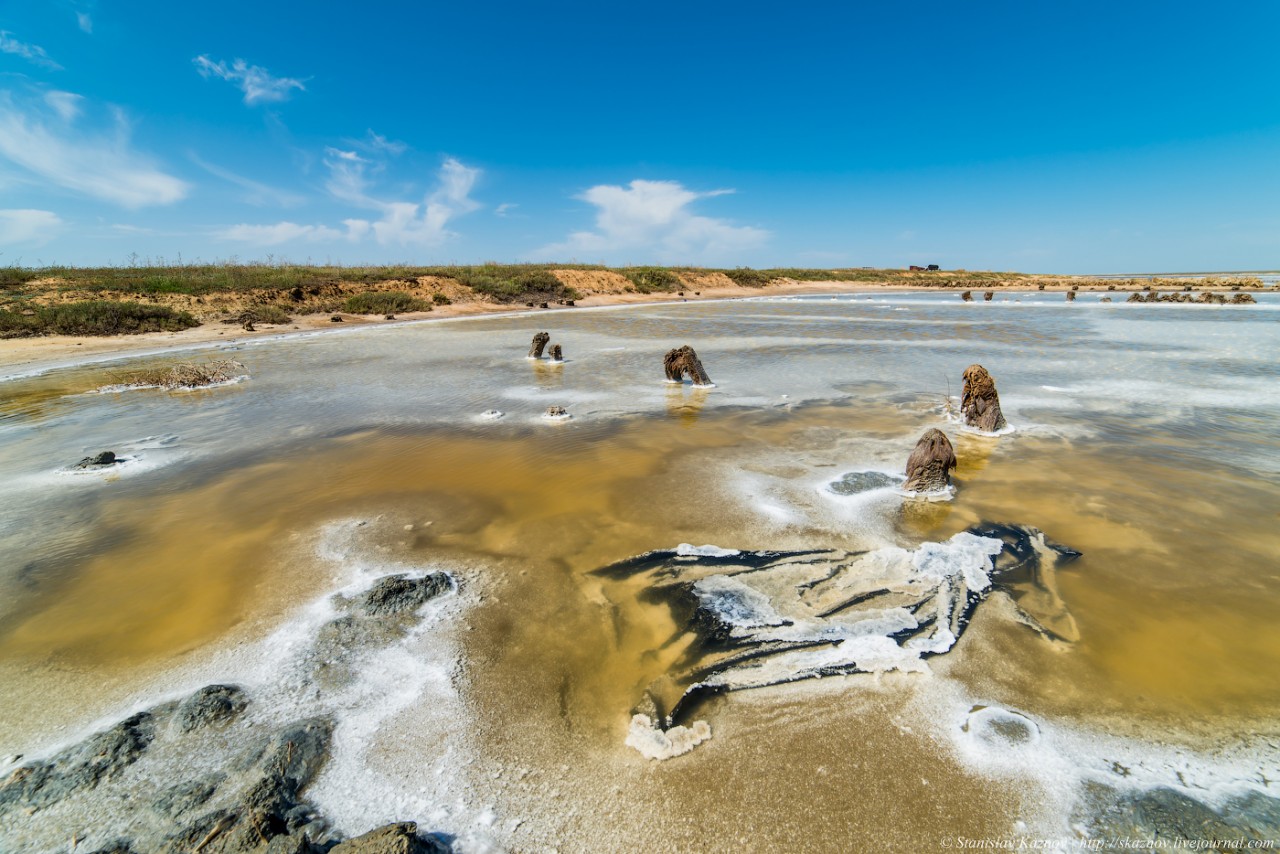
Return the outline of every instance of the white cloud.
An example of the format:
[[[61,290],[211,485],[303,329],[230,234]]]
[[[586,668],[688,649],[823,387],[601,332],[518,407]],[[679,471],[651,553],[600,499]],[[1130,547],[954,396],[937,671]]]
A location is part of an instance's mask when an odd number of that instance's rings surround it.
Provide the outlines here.
[[[172,203],[185,197],[189,188],[186,183],[153,167],[146,159],[131,149],[128,125],[121,111],[114,111],[114,128],[110,136],[79,133],[69,122],[76,117],[79,103],[71,93],[58,93],[64,97],[48,104],[58,115],[62,125],[52,129],[37,116],[28,116],[15,104],[9,93],[0,93],[0,156],[58,186],[129,208]]]
[[[420,203],[379,199],[370,194],[370,171],[378,171],[381,166],[352,152],[328,148],[324,162],[331,172],[326,187],[335,198],[381,214],[377,219],[349,218],[342,221],[343,230],[324,225],[303,225],[291,222],[282,222],[271,225],[236,225],[217,233],[221,238],[269,246],[297,240],[312,242],[343,240],[355,242],[370,236],[381,245],[437,245],[454,235],[445,227],[452,219],[478,209],[479,204],[469,197],[481,170],[466,166],[454,158],[446,158],[437,174],[439,186]]]
[[[246,178],[231,171],[205,161],[192,151],[189,156],[193,163],[216,177],[247,190],[244,200],[250,204],[262,206],[271,205],[282,207],[294,207],[302,204],[306,200],[303,196]]]
[[[330,169],[330,178],[325,187],[338,199],[383,213],[380,219],[367,223],[377,242],[383,245],[395,243],[403,245],[436,245],[453,235],[445,228],[448,222],[458,216],[474,211],[480,206],[469,196],[481,170],[466,166],[455,158],[446,158],[437,174],[439,187],[420,203],[377,199],[369,193],[369,171],[379,172],[382,167],[355,154],[330,148],[324,164]]]
[[[46,93],[44,97],[45,102],[66,122],[74,121],[81,113],[81,103],[84,97],[74,93],[54,90]]]
[[[364,233],[357,228],[349,228],[346,233],[323,225],[307,225],[285,221],[270,225],[259,225],[241,224],[216,232],[216,236],[225,239],[265,246],[271,246],[292,241],[301,240],[312,242],[335,241],[341,239],[355,239]]]
[[[576,197],[597,207],[595,230],[572,233],[565,242],[548,246],[537,251],[537,257],[563,259],[569,257],[597,258],[630,252],[633,261],[635,253],[644,253],[656,261],[733,260],[736,253],[758,246],[768,238],[769,232],[759,228],[731,225],[728,221],[694,214],[689,208],[696,200],[733,193],[732,189],[692,192],[676,181],[635,180],[626,186],[598,185]]]
[[[519,205],[515,203],[501,203],[494,210],[494,214],[499,217],[507,217],[508,213],[518,207]]]
[[[206,78],[217,77],[236,85],[244,94],[244,104],[251,105],[263,102],[273,102],[286,100],[294,89],[305,91],[303,81],[294,78],[274,77],[265,69],[258,66],[250,66],[242,59],[236,58],[229,67],[225,61],[214,62],[204,54],[193,59],[199,73]]]
[[[77,20],[79,28],[86,34],[92,34],[93,28],[93,23],[89,14],[84,12],[77,12]]]
[[[403,153],[409,147],[404,142],[389,140],[384,136],[378,134],[370,129],[368,132],[368,140],[365,144],[371,149],[376,152],[384,152],[397,156]]]
[[[14,38],[9,31],[0,30],[0,52],[8,53],[22,57],[39,66],[52,70],[61,70],[62,66],[50,58],[42,47],[21,42]]]
[[[0,244],[12,244],[27,243],[42,244],[48,241],[63,225],[63,221],[54,212],[32,209],[0,209]]]

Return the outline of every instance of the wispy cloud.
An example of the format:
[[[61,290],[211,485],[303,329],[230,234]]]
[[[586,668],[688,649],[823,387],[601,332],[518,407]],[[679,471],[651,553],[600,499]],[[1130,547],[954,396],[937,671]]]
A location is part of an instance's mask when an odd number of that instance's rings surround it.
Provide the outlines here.
[[[128,123],[122,111],[114,110],[110,133],[83,132],[74,126],[80,103],[72,93],[58,93],[62,96],[44,104],[45,117],[38,115],[34,107],[25,111],[14,102],[11,93],[0,93],[0,155],[54,185],[129,208],[171,203],[186,197],[187,183],[152,166],[145,157],[132,150]]]
[[[437,173],[437,188],[418,203],[380,198],[371,193],[372,177],[382,169],[382,165],[351,151],[329,148],[323,161],[331,173],[325,187],[334,198],[360,208],[379,212],[379,218],[350,218],[343,220],[341,229],[323,225],[304,225],[291,222],[282,222],[270,225],[235,225],[218,233],[222,238],[264,245],[272,245],[292,241],[313,242],[343,240],[354,242],[370,237],[380,245],[429,246],[437,245],[455,235],[446,227],[453,219],[477,209],[480,205],[469,196],[481,173],[479,169],[468,167],[455,158],[446,158]]]
[[[305,91],[304,81],[295,78],[275,77],[262,67],[249,65],[245,60],[237,58],[229,65],[224,61],[213,61],[206,55],[201,55],[192,60],[198,71],[205,78],[216,77],[236,85],[244,94],[244,104],[251,105],[266,102],[285,101],[294,90]]]
[[[510,211],[511,211],[520,206],[515,203],[501,203],[494,210],[494,214],[499,217],[507,217]]]
[[[323,225],[301,224],[287,221],[266,225],[239,224],[216,232],[216,236],[224,239],[264,246],[273,246],[293,241],[320,242],[330,242],[341,240],[356,241],[368,231],[367,226],[361,222],[348,220],[346,232]]]
[[[281,207],[295,207],[302,204],[305,200],[303,196],[250,179],[206,161],[192,151],[188,155],[192,162],[210,174],[239,187],[247,191],[243,200],[250,204],[261,206],[273,205]]]
[[[93,23],[90,15],[85,12],[76,12],[77,20],[79,28],[86,34],[92,34],[93,28]]]
[[[369,191],[371,176],[384,170],[383,164],[364,158],[355,152],[329,148],[324,162],[331,174],[325,186],[334,197],[360,207],[382,212],[381,218],[368,224],[379,244],[436,245],[453,235],[445,228],[452,219],[476,210],[480,205],[469,197],[481,170],[466,166],[454,157],[446,158],[437,173],[438,187],[420,203],[375,198]]]
[[[44,100],[58,115],[65,122],[70,122],[79,117],[82,111],[81,105],[84,100],[83,96],[69,92],[55,90],[45,93]]]
[[[694,214],[689,207],[698,200],[728,194],[733,190],[692,191],[675,181],[634,180],[626,186],[598,185],[575,197],[596,207],[595,230],[571,233],[566,241],[537,250],[536,257],[551,259],[571,257],[597,258],[642,253],[657,261],[685,261],[715,259],[731,260],[734,254],[760,245],[770,236],[766,230],[752,227],[731,225],[728,221]]]
[[[23,244],[27,243],[39,245],[49,241],[61,228],[64,222],[54,213],[46,210],[28,209],[0,209],[0,244]]]
[[[42,47],[18,41],[9,31],[0,30],[0,52],[19,56],[35,64],[50,70],[61,70],[62,66],[50,58]]]

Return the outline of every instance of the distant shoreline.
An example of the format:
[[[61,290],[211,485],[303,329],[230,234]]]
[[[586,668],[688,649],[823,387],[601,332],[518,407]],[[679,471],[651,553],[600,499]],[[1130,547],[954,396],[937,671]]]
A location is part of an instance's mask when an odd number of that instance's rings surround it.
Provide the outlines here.
[[[19,378],[90,363],[239,344],[259,339],[320,333],[326,331],[525,312],[536,315],[542,310],[527,305],[474,299],[438,305],[429,311],[398,313],[392,321],[377,315],[363,315],[346,312],[323,312],[300,315],[287,324],[258,324],[252,332],[208,318],[197,327],[181,331],[105,336],[50,335],[35,337],[0,339],[0,380]],[[713,283],[696,291],[639,293],[618,291],[589,293],[574,300],[574,308],[580,308],[736,299],[769,296],[938,291],[960,294],[968,289],[980,303],[984,290],[1006,293],[1047,291],[1124,292],[1143,290],[1146,284],[1090,284],[1101,280],[1093,278],[1027,276],[1006,283],[975,286],[960,284],[910,284],[895,282],[777,280],[760,287]],[[1227,290],[1227,284],[1200,290]],[[551,305],[550,309],[571,310],[568,306]],[[341,316],[341,323],[330,320]]]

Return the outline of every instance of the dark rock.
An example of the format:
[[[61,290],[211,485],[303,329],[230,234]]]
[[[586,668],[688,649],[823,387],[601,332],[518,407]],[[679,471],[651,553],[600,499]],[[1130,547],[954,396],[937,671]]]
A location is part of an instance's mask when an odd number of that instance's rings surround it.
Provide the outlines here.
[[[1042,291],[1046,289],[1044,284],[1039,284],[1037,289]]]
[[[385,320],[395,320],[396,316],[393,314],[386,314],[384,317]]]
[[[548,309],[550,305],[546,302],[540,302],[539,307],[543,309]]]
[[[956,467],[957,462],[952,444],[946,435],[937,429],[929,429],[920,437],[907,462],[905,472],[907,479],[903,486],[904,490],[915,492],[937,492],[947,488],[950,482],[950,472]]]
[[[565,408],[561,406],[551,406],[544,412],[545,417],[565,417],[569,414]]]
[[[1076,291],[1073,287],[1073,290],[1069,291],[1066,296],[1066,300],[1069,302],[1073,302],[1076,297]]]
[[[151,712],[141,712],[106,730],[96,734],[43,762],[36,762],[16,769],[0,786],[0,813],[12,805],[44,806],[58,801],[75,792],[95,787],[100,781],[114,777],[138,759],[155,738],[156,721]]]
[[[154,810],[170,817],[176,817],[192,812],[210,799],[218,788],[226,779],[225,775],[217,774],[202,780],[190,781],[169,790],[151,805]]]
[[[330,317],[330,322],[337,323],[344,322],[342,317],[338,315],[334,315]]]
[[[1230,300],[1230,304],[1255,304],[1256,300],[1251,294],[1243,293],[1236,293]]]
[[[453,849],[435,838],[420,836],[417,831],[417,825],[413,822],[403,822],[387,825],[341,843],[330,850],[329,854],[447,854]]]
[[[985,301],[992,301],[994,296],[994,291],[985,291],[983,295]]]
[[[690,346],[686,345],[670,351],[664,356],[664,369],[667,380],[672,382],[683,383],[685,375],[696,385],[710,386],[712,383],[695,351]]]
[[[1101,303],[1110,303],[1112,302],[1112,298],[1110,297],[1103,297],[1098,301]]]
[[[567,299],[563,301],[564,305],[571,307],[575,305],[575,301],[572,299]]]
[[[303,290],[299,287],[295,287],[289,291],[289,296],[295,301],[302,301],[305,297]]]
[[[122,461],[111,451],[104,451],[93,457],[88,457],[84,458],[73,467],[77,469],[86,469],[110,466]]]
[[[176,714],[175,721],[182,732],[187,732],[213,724],[224,723],[237,717],[244,709],[248,702],[243,690],[237,686],[225,685],[211,685],[200,689],[181,703]]]
[[[838,495],[852,495],[902,483],[902,478],[876,471],[849,472],[839,480],[829,483],[827,488]]]
[[[402,575],[390,576],[380,580],[358,600],[358,607],[369,616],[379,616],[399,614],[415,610],[429,600],[451,589],[451,581],[447,574],[438,571],[417,579]]]
[[[543,351],[551,339],[548,332],[539,332],[533,337],[530,350],[528,354],[528,358],[538,359],[542,357]]]
[[[966,302],[971,302],[973,299],[972,292],[968,290],[961,293],[961,299]]]

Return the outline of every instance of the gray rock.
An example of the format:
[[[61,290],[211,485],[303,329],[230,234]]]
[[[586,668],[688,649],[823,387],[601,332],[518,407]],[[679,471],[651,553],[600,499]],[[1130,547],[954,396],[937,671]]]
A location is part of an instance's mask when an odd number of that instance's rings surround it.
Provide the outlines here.
[[[0,812],[14,805],[43,806],[58,801],[74,792],[95,787],[101,780],[115,776],[138,759],[155,738],[156,720],[151,712],[141,712],[101,732],[43,762],[35,762],[16,769],[0,786]]]
[[[176,716],[176,723],[182,732],[188,732],[214,724],[224,724],[238,716],[244,709],[248,702],[242,689],[237,686],[227,685],[211,685],[200,689],[180,704]]]
[[[903,482],[903,478],[876,471],[865,471],[861,472],[850,472],[838,480],[828,484],[828,490],[840,495],[853,495],[889,486],[899,485]]]
[[[453,848],[433,837],[425,837],[418,835],[416,822],[404,822],[387,825],[341,843],[330,850],[329,854],[448,854]]]
[[[104,451],[95,456],[84,458],[73,467],[76,469],[87,469],[108,467],[122,461],[117,458],[115,453],[111,451]]]
[[[420,578],[412,578],[402,575],[390,576],[379,581],[359,599],[358,608],[369,616],[380,616],[400,614],[415,610],[429,600],[451,589],[450,577],[444,573],[432,573]]]
[[[1183,840],[1215,840],[1235,844],[1242,840],[1273,839],[1280,830],[1280,800],[1254,792],[1228,802],[1220,812],[1180,791],[1164,787],[1138,792],[1122,792],[1095,781],[1085,785],[1081,820],[1093,838],[1144,838],[1164,841]]]
[[[212,797],[220,784],[226,779],[226,775],[216,774],[205,779],[190,781],[171,789],[152,804],[152,808],[158,812],[167,816],[174,817],[189,813],[200,807]]]

